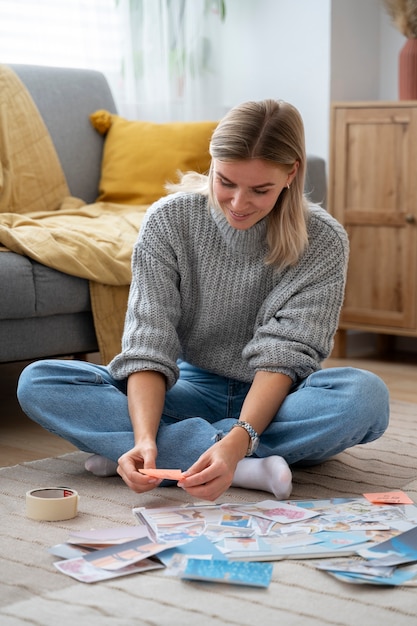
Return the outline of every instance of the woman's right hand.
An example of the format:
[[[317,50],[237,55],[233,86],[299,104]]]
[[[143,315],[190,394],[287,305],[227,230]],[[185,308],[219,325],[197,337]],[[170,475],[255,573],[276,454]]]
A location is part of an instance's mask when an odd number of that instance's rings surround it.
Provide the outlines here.
[[[152,469],[156,468],[157,449],[156,438],[165,399],[166,383],[165,377],[159,372],[148,370],[132,373],[128,379],[128,405],[136,445],[120,457],[117,471],[129,488],[138,493],[142,493],[152,490],[160,484],[161,480],[140,474],[140,469]]]
[[[140,473],[140,469],[154,469],[156,465],[157,448],[155,442],[149,441],[150,442],[137,444],[136,446],[122,455],[118,460],[118,466],[117,471],[129,488],[138,493],[143,493],[152,490],[161,483],[161,479],[153,478]]]

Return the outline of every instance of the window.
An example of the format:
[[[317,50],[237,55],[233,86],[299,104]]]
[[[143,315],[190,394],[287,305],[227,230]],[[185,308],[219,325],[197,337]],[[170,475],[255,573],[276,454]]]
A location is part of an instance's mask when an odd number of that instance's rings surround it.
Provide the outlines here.
[[[104,73],[110,85],[120,114],[126,117],[165,121],[173,119],[215,119],[219,117],[221,85],[220,75],[221,57],[220,37],[225,8],[225,0],[9,0],[0,0],[0,63],[26,64],[95,69]]]
[[[116,0],[35,0],[0,0],[0,62],[4,64],[13,63],[96,69],[106,74],[113,91],[116,101],[121,81],[123,48],[122,21]]]

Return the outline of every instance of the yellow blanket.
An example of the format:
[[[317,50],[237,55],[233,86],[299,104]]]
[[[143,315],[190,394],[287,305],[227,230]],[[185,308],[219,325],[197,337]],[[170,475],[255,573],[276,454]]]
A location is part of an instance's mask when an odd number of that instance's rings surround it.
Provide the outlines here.
[[[11,213],[0,213],[0,243],[10,250],[30,257],[43,264],[66,273],[84,278],[89,280],[93,315],[102,363],[108,363],[111,358],[120,351],[121,337],[126,309],[128,291],[131,278],[131,259],[132,249],[147,207],[104,203],[84,204],[76,198],[66,198],[59,210],[21,214]]]
[[[103,203],[87,204],[75,198],[67,197],[70,193],[52,140],[40,114],[28,91],[16,74],[9,67],[0,64],[0,244],[12,251],[32,258],[49,267],[89,280],[94,321],[102,362],[106,363],[120,351],[122,334],[131,274],[130,263],[132,250],[146,207]]]

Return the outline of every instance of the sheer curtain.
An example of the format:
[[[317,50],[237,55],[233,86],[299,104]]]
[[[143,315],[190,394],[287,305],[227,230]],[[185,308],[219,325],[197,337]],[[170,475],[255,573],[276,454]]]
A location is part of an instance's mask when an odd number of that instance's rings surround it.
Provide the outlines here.
[[[154,121],[216,119],[221,116],[221,38],[226,0],[0,0],[0,63],[20,63],[96,69],[103,72],[109,81],[120,113],[129,118],[149,119]]]
[[[222,26],[225,15],[225,0],[118,0],[120,13],[125,25],[124,31],[126,35],[124,51],[124,85],[125,105],[130,117],[139,117],[156,121],[181,120],[216,119],[221,116],[221,58]]]

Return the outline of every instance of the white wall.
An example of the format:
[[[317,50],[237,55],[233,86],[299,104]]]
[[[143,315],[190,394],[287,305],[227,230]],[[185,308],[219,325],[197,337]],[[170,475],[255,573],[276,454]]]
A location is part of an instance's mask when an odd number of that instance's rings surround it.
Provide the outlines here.
[[[382,10],[380,18],[380,51],[379,60],[380,64],[379,69],[379,100],[394,100],[398,99],[398,62],[400,50],[407,40],[393,25],[386,12]]]
[[[223,49],[224,110],[246,100],[270,98],[287,100],[298,108],[305,122],[307,151],[326,157],[327,153],[330,92],[329,76],[330,72],[330,0],[227,0],[227,14],[224,26]]]
[[[354,100],[373,100],[378,98],[379,88],[380,21],[379,16],[379,0],[333,0],[332,5],[330,54],[331,58],[330,87],[331,100],[335,101]]]
[[[383,5],[381,0],[332,0],[331,52],[331,100],[398,100],[398,59],[400,50],[406,39],[394,26]]]
[[[397,81],[398,53],[405,40],[392,24],[380,0],[227,0],[227,14],[222,37],[224,111],[244,100],[272,97],[286,99],[298,108],[304,119],[307,151],[319,155],[328,160],[330,102],[337,100],[396,100],[398,96]]]

